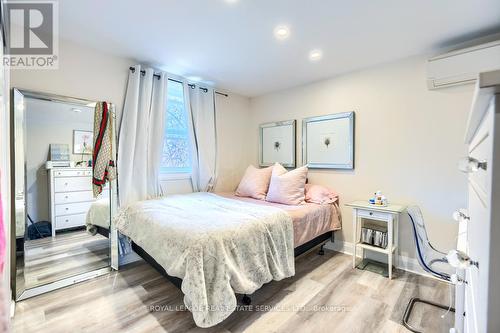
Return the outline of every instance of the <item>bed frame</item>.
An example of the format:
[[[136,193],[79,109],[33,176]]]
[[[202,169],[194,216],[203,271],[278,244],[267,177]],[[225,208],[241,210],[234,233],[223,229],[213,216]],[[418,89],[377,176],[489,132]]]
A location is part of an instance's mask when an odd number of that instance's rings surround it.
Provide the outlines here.
[[[106,228],[100,226],[94,225],[95,228],[96,226],[97,232],[97,233],[107,238],[110,238],[110,230]]]
[[[153,267],[161,274],[174,284],[177,288],[181,289],[182,279],[172,276],[168,275],[164,268],[152,257],[144,250],[140,246],[133,242],[131,242],[132,248],[136,253]],[[321,244],[320,249],[318,253],[320,255],[324,255],[323,247],[328,240],[334,241],[334,231],[329,231],[299,246],[294,249],[294,256],[297,257],[315,247]],[[242,302],[247,305],[251,304],[251,298],[247,295],[243,295]]]

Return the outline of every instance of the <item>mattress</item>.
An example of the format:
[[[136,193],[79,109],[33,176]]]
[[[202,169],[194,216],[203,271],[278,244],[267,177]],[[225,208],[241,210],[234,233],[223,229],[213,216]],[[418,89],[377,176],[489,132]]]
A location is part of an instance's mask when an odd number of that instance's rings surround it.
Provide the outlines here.
[[[87,213],[86,218],[86,222],[87,230],[90,231],[92,226],[98,226],[106,229],[110,229],[110,199],[111,198],[108,197],[99,199],[92,203]]]
[[[300,205],[287,205],[269,202],[261,200],[245,197],[239,197],[232,193],[216,193],[219,195],[228,198],[264,206],[272,206],[286,211],[291,217],[293,222],[294,236],[294,247],[297,247],[313,239],[318,236],[330,231],[341,230],[341,215],[338,202],[331,204],[326,204],[322,205],[313,203],[307,203]]]

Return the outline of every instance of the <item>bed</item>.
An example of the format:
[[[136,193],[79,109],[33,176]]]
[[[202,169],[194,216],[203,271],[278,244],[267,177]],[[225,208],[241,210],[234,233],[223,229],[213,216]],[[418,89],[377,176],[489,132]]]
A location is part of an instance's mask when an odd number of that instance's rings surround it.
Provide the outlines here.
[[[333,231],[341,229],[340,211],[337,203],[327,205],[307,204],[296,206],[288,206],[247,198],[236,197],[231,193],[192,193],[133,203],[120,211],[114,221],[119,231],[130,238],[135,251],[173,281],[182,290],[186,307],[191,310],[195,323],[200,327],[211,327],[224,320],[235,310],[237,303],[236,294],[249,295],[268,282],[293,276],[295,272],[295,256],[333,237]]]
[[[110,219],[110,201],[109,197],[105,197],[97,200],[93,202],[87,212],[86,219],[86,228],[88,232],[92,235],[100,234],[108,238],[109,237]]]

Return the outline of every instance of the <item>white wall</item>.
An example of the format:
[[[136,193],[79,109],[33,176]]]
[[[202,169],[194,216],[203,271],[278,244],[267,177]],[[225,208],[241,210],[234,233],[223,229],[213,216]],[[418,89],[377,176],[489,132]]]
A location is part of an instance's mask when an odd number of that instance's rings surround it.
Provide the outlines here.
[[[426,86],[425,57],[413,58],[278,92],[251,99],[252,124],[249,144],[254,163],[258,163],[258,124],[266,122],[293,119],[298,119],[297,159],[301,162],[301,118],[350,111],[356,111],[355,150],[355,169],[351,171],[325,170],[310,170],[309,178],[311,183],[323,184],[337,190],[341,196],[343,227],[340,238],[352,242],[352,211],[342,204],[359,199],[367,199],[377,190],[382,190],[393,203],[420,205],[427,222],[429,236],[436,245],[446,250],[456,247],[457,227],[451,218],[452,211],[466,204],[466,179],[457,169],[457,160],[466,154],[463,138],[473,90],[472,85],[429,92]],[[401,255],[414,257],[414,248],[408,217],[401,220],[400,231]]]
[[[218,159],[218,177],[216,191],[234,191],[238,185],[248,164],[252,162],[252,155],[249,153],[253,147],[254,143],[248,136],[250,125],[250,99],[230,93],[228,97],[218,95],[216,100],[217,112]]]

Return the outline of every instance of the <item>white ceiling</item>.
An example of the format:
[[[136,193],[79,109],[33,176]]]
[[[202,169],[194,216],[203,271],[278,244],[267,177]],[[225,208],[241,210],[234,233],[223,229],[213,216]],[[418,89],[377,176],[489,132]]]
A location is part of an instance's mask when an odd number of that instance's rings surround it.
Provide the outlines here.
[[[63,124],[72,123],[76,123],[89,124],[92,128],[94,120],[94,108],[67,103],[56,102],[30,98],[25,98],[26,112],[26,118],[29,123],[34,123],[38,125],[45,123],[59,123]],[[79,113],[74,111],[79,110]]]
[[[62,38],[148,63],[175,74],[186,76],[199,76],[221,88],[245,95],[252,96],[286,88],[413,55],[432,52],[441,47],[488,33],[500,31],[500,0],[246,0],[202,0],[65,0],[59,2],[60,14],[60,31]],[[273,35],[274,28],[281,24],[289,25],[291,34],[287,41],[277,41]],[[324,55],[322,61],[311,63],[308,59],[309,51],[316,48],[322,49]]]

